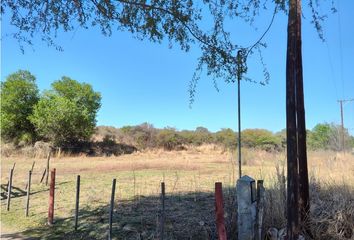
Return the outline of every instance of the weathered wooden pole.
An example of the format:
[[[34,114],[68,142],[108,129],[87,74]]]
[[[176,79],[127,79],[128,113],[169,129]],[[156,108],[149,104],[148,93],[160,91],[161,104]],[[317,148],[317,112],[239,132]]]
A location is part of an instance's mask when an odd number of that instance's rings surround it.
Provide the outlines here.
[[[215,185],[215,206],[216,222],[218,237],[219,240],[226,240],[227,238],[225,224],[224,217],[223,198],[222,187],[222,183],[220,182],[216,182]]]
[[[301,0],[290,0],[289,5],[287,54],[286,77],[286,98],[287,132],[287,172],[288,176],[287,189],[287,240],[293,240],[297,239],[301,230],[299,226],[304,226],[306,232],[311,235],[306,221],[308,220],[310,206],[309,201],[309,187],[307,161],[306,136],[303,83],[301,25]]]
[[[30,172],[31,170],[31,175],[33,173],[34,165],[35,165],[35,161],[33,161],[33,162]],[[26,183],[25,189],[26,191],[28,187],[28,183]]]
[[[31,182],[31,178],[32,172],[30,169],[28,176],[27,191],[26,206],[25,216],[28,217],[29,213],[29,204],[30,196]]]
[[[305,115],[304,100],[303,79],[303,75],[301,41],[301,3],[299,3],[299,11],[297,15],[298,27],[297,47],[298,49],[296,53],[297,57],[296,64],[297,62],[296,70],[297,74],[296,85],[296,94],[297,126],[297,140],[298,146],[299,186],[299,204],[301,225],[305,227],[307,232],[309,233],[309,229],[307,223],[310,211],[309,188],[308,170],[307,161],[306,133]]]
[[[162,207],[161,211],[160,228],[160,238],[158,239],[163,240],[164,238],[164,234],[165,218],[165,183],[163,182],[161,182],[161,207]]]
[[[46,172],[46,184],[45,182],[46,186],[48,185],[49,171],[50,164],[51,150],[50,150],[47,157],[47,161]]]
[[[78,175],[77,178],[76,192],[76,196],[75,213],[75,230],[76,232],[78,227],[78,223],[79,207],[79,203],[80,187],[80,175]]]
[[[55,222],[53,221],[54,215],[54,205],[55,187],[55,181],[56,169],[54,168],[51,172],[50,190],[49,193],[49,201],[48,218],[48,225],[51,225]]]
[[[112,189],[110,205],[109,218],[109,228],[108,239],[111,240],[112,238],[112,229],[113,217],[114,203],[115,193],[116,183],[116,179],[113,179],[112,185]]]
[[[7,193],[7,211],[11,210],[10,209],[11,194],[12,188],[12,182],[14,167],[11,169],[10,170],[9,177]]]

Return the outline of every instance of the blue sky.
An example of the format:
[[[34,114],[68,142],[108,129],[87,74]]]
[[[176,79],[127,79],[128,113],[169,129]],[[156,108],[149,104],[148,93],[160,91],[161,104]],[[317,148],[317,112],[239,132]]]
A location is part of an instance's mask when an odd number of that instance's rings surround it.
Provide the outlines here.
[[[146,122],[152,123],[156,127],[170,126],[179,129],[193,129],[201,125],[212,131],[227,128],[237,129],[237,84],[225,84],[222,79],[218,79],[219,93],[215,90],[212,79],[203,75],[198,85],[196,97],[193,106],[189,108],[188,86],[194,72],[199,54],[198,46],[193,46],[190,52],[182,52],[176,44],[171,50],[166,43],[158,44],[134,39],[130,33],[115,31],[111,37],[105,37],[95,28],[60,34],[56,42],[63,47],[64,51],[60,52],[42,42],[38,39],[34,39],[34,47],[27,46],[23,55],[16,40],[4,36],[13,30],[4,16],[1,26],[2,33],[1,50],[1,80],[19,69],[26,69],[36,76],[38,85],[41,90],[50,88],[51,83],[65,75],[81,82],[90,83],[94,89],[102,94],[102,106],[98,114],[98,125],[109,125],[118,127]],[[340,109],[337,99],[354,98],[354,29],[350,18],[354,8],[354,1],[344,0],[336,0],[337,14],[329,14],[323,25],[326,42],[320,40],[314,27],[310,23],[311,17],[308,10],[304,10],[303,29],[303,56],[306,120],[307,128],[311,129],[316,123],[329,122],[340,123]],[[278,132],[285,127],[285,74],[287,17],[281,13],[276,16],[273,26],[265,39],[269,46],[262,52],[271,76],[269,84],[265,86],[242,81],[242,128],[263,128]],[[270,19],[271,10],[261,15],[252,27],[236,21],[228,23],[236,43],[249,43],[255,41],[262,33]],[[354,134],[354,102],[344,105],[345,126]],[[256,57],[249,61],[249,76],[256,80],[263,80],[262,69]]]

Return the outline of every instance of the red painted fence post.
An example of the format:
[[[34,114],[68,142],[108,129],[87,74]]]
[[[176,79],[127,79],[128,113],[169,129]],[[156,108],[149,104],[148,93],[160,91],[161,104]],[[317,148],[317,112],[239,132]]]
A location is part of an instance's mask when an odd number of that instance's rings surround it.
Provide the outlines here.
[[[215,206],[216,222],[218,237],[219,240],[227,240],[225,225],[224,218],[223,198],[222,187],[222,183],[220,182],[216,182],[215,185]]]
[[[50,188],[49,195],[49,201],[48,218],[48,225],[52,225],[54,222],[53,223],[54,211],[54,202],[55,184],[55,179],[56,169],[54,168],[51,172]]]

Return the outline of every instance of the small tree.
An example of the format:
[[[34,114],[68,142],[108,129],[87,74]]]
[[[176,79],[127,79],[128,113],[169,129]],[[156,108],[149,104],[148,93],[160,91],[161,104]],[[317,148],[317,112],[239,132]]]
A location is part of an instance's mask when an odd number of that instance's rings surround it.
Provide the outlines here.
[[[28,142],[34,141],[35,137],[35,128],[28,118],[32,113],[34,105],[38,102],[39,97],[37,86],[35,82],[35,77],[28,71],[20,70],[8,76],[4,82],[1,82],[1,137],[6,141],[13,141],[17,142],[21,140]]]
[[[36,129],[41,136],[52,142],[57,146],[69,146],[89,139],[93,132],[96,124],[96,115],[100,105],[100,94],[94,91],[90,85],[84,83],[80,83],[64,76],[61,80],[57,81],[52,84],[53,90],[46,92],[35,107],[33,114],[30,118],[31,122],[35,125]]]

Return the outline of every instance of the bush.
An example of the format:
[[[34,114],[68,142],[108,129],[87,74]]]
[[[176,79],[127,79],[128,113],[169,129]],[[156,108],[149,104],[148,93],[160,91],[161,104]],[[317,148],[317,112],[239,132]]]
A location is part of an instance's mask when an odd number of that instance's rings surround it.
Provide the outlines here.
[[[241,138],[242,144],[246,147],[254,148],[258,148],[269,151],[270,150],[280,149],[282,144],[281,139],[277,137],[271,132],[267,130],[263,129],[245,129],[247,130],[243,130],[241,134]]]
[[[222,129],[222,130],[215,133],[215,141],[216,143],[224,146],[225,148],[230,149],[236,149],[237,145],[237,135],[233,130],[228,128],[229,129]]]
[[[159,131],[157,135],[157,140],[158,146],[164,148],[164,149],[169,151],[174,150],[179,150],[183,148],[184,139],[173,129],[167,128],[164,129]]]

